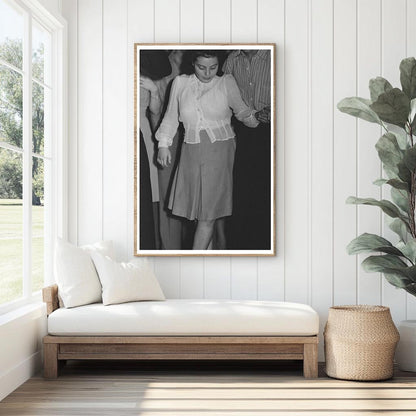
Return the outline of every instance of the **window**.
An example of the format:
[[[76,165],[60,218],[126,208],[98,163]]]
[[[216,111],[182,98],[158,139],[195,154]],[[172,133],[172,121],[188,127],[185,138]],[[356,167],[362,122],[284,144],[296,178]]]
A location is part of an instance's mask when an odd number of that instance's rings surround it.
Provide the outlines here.
[[[63,48],[64,24],[47,14],[36,4],[28,0],[0,0],[0,312],[6,311],[34,299],[46,282],[52,282],[52,242],[63,227],[62,220],[63,216],[59,209],[63,204],[57,197],[62,194],[63,161],[62,157],[63,135]]]

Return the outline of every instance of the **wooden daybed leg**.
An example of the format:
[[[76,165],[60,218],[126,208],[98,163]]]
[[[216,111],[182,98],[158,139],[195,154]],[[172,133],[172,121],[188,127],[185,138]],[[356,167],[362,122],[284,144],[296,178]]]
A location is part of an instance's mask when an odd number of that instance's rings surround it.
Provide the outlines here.
[[[309,379],[318,378],[318,345],[315,343],[305,343],[304,346],[303,372],[305,378]]]
[[[53,379],[58,377],[58,344],[50,343],[44,343],[44,378]]]

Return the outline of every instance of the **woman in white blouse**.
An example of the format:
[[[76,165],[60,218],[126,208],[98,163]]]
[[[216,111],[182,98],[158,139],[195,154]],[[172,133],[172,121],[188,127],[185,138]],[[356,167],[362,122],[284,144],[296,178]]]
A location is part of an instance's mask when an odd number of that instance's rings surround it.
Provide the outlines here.
[[[168,207],[174,215],[197,221],[193,245],[193,250],[207,250],[211,242],[217,221],[232,214],[232,182],[235,147],[235,134],[231,124],[231,117],[234,112],[235,117],[249,127],[258,126],[257,114],[244,103],[233,75],[216,76],[219,68],[218,52],[210,50],[195,51],[193,61],[194,74],[177,76],[174,80],[166,113],[156,135],[158,142],[158,161],[163,168],[172,162],[169,147],[177,130],[179,122],[183,123],[185,131],[184,143],[182,147],[180,159],[171,190]]]

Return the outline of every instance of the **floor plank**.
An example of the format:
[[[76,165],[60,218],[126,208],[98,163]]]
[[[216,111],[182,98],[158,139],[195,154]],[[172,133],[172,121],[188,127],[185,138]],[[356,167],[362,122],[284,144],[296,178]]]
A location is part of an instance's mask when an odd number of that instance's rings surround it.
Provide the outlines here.
[[[302,365],[296,362],[272,364],[263,362],[251,363],[197,362],[193,363],[169,362],[98,362],[69,362],[57,380],[45,380],[39,375],[30,379],[0,403],[0,415],[15,416],[99,416],[130,416],[134,415],[149,416],[215,416],[268,416],[272,415],[309,416],[325,415],[347,416],[394,415],[416,415],[416,373],[406,373],[396,370],[394,379],[378,382],[360,382],[329,379],[324,372],[324,367],[320,365],[318,379],[307,380],[302,377]]]

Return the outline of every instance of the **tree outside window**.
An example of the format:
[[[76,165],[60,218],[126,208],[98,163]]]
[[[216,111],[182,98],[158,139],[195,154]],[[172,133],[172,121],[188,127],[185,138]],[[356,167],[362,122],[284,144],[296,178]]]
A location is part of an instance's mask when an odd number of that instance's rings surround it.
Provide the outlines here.
[[[45,204],[49,203],[45,195],[45,172],[49,175],[52,160],[50,152],[49,137],[51,118],[50,100],[51,94],[50,74],[51,62],[50,56],[51,34],[33,18],[30,12],[5,0],[0,0],[0,171],[0,306],[8,302],[29,297],[43,286],[44,276],[45,231],[51,219],[46,217]],[[24,33],[31,33],[31,37],[25,37]],[[31,114],[23,113],[31,109]]]

